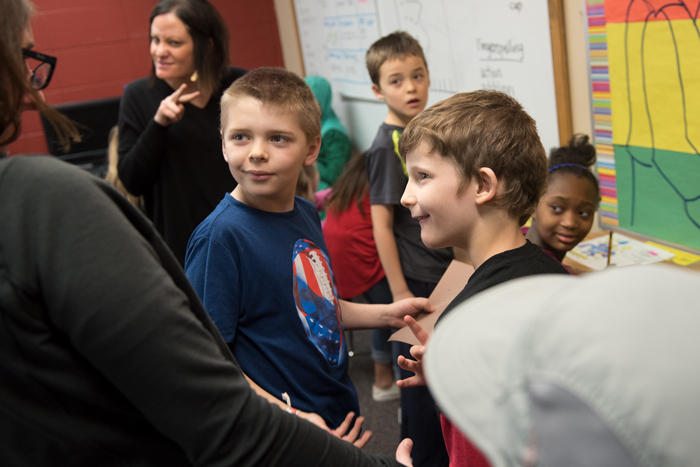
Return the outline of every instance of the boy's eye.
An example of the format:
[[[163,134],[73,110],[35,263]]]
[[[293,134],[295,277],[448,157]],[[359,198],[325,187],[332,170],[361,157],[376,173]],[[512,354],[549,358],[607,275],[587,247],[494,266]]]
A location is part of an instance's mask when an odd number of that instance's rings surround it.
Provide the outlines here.
[[[423,180],[429,178],[429,177],[426,173],[420,172],[418,172],[418,176],[419,180]]]
[[[272,142],[277,143],[282,143],[287,141],[288,140],[284,137],[280,135],[276,135],[271,138],[271,140]]]
[[[591,216],[592,214],[591,212],[587,211],[580,211],[579,214],[582,218],[587,218]]]
[[[391,80],[390,83],[391,84],[395,85],[400,83],[402,81],[399,79],[393,79],[395,80]]]
[[[156,37],[151,37],[151,41],[153,44],[157,44],[159,43],[159,39]]]
[[[563,210],[560,206],[554,205],[552,205],[550,206],[553,212],[558,214],[562,212],[563,212]]]
[[[233,136],[232,134],[231,140],[237,141],[241,141],[245,139],[246,137],[246,135],[242,134],[234,134]]]
[[[423,78],[423,75],[421,74],[416,74],[414,77],[414,79],[419,80]]]

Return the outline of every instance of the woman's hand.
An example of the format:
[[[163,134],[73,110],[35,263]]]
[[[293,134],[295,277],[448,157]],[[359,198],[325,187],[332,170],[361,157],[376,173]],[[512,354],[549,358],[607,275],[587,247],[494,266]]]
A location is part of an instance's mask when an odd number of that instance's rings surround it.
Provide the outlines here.
[[[160,104],[154,119],[159,125],[166,127],[181,120],[183,118],[185,109],[182,104],[191,101],[200,95],[199,91],[183,95],[181,94],[188,85],[184,82],[174,93],[162,100]]]

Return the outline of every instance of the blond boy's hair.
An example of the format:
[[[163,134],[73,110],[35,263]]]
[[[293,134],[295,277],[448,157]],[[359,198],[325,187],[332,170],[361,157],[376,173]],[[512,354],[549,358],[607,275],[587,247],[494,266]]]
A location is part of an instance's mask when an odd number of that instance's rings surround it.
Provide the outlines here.
[[[231,85],[223,94],[221,100],[221,128],[224,132],[227,121],[230,106],[238,99],[245,97],[251,97],[260,101],[263,105],[272,107],[283,112],[294,112],[298,117],[300,126],[306,137],[307,142],[311,142],[316,136],[320,135],[321,125],[321,109],[313,93],[305,81],[292,72],[276,67],[261,67],[251,71],[235,81]]]
[[[382,64],[388,60],[397,59],[404,59],[405,57],[413,55],[421,58],[427,71],[428,66],[425,58],[423,50],[418,41],[405,31],[397,31],[375,41],[370,47],[366,54],[366,65],[373,84],[379,86],[380,74],[380,68]]]
[[[491,168],[500,182],[506,186],[503,192],[494,200],[495,204],[504,208],[523,225],[534,211],[540,198],[546,192],[548,163],[545,150],[538,135],[535,122],[515,99],[501,92],[481,90],[467,93],[460,93],[438,103],[419,114],[408,124],[399,141],[399,151],[403,158],[424,143],[429,153],[435,153],[454,162],[463,175],[463,187],[473,180],[478,180],[478,170],[483,167]]]

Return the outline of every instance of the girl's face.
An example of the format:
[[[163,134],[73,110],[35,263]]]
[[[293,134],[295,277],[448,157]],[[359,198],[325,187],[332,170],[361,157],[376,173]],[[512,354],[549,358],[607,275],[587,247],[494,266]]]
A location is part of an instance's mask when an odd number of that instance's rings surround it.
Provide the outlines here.
[[[548,190],[545,195],[541,198],[534,214],[532,228],[536,229],[538,235],[544,243],[543,248],[555,252],[566,252],[572,249],[585,238],[591,229],[597,204],[598,194],[590,180],[567,173],[563,173],[550,179]]]
[[[156,76],[176,88],[183,82],[187,82],[195,70],[194,63],[194,42],[185,25],[173,12],[155,16],[151,25],[151,33],[150,52],[155,69]]]

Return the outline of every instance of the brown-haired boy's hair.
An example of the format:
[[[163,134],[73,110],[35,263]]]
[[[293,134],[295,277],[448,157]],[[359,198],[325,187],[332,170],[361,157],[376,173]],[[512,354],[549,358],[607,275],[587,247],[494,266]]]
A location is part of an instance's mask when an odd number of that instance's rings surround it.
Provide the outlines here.
[[[265,106],[270,106],[285,112],[295,112],[299,119],[299,124],[306,137],[308,143],[320,134],[321,124],[321,108],[313,93],[305,81],[292,72],[276,67],[261,67],[251,71],[235,81],[231,85],[223,94],[221,100],[221,123],[223,131],[227,122],[229,107],[237,98],[250,97],[257,99]]]
[[[408,56],[413,55],[421,58],[427,71],[428,67],[423,50],[418,41],[405,31],[396,31],[375,41],[370,47],[366,54],[366,65],[373,84],[379,86],[380,72],[381,65],[388,60],[395,59],[402,59]]]
[[[495,201],[500,206],[506,208],[511,216],[518,219],[521,226],[525,223],[536,207],[539,200],[546,190],[547,178],[547,160],[546,153],[537,132],[536,123],[516,100],[501,92],[482,90],[457,94],[423,111],[408,124],[399,141],[399,150],[403,158],[424,143],[428,150],[453,161],[464,176],[464,186],[478,178],[478,170],[484,166],[492,169],[499,181],[505,185],[505,189]]]

